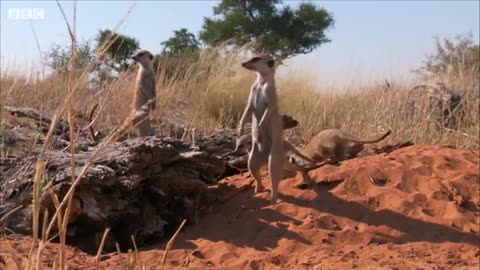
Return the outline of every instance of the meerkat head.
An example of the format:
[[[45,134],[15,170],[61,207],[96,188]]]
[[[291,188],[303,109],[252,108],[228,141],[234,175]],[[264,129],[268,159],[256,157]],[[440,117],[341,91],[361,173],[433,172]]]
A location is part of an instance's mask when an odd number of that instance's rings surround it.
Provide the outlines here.
[[[253,57],[247,61],[246,61],[242,63],[242,67],[243,67],[250,70],[262,73],[268,72],[271,73],[274,69],[275,65],[275,61],[272,55],[268,54],[262,54]]]
[[[135,62],[142,66],[147,67],[152,63],[153,59],[153,54],[146,50],[140,50],[133,55],[132,58]]]

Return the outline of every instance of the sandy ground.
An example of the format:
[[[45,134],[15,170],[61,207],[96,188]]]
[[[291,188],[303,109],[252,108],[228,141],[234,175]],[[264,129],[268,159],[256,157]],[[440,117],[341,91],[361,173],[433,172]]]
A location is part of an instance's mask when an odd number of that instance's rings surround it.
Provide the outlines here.
[[[222,180],[217,189],[224,203],[215,207],[210,214],[201,218],[199,224],[184,227],[168,256],[166,269],[386,269],[479,269],[479,159],[479,152],[434,146],[413,146],[400,149],[390,153],[346,161],[340,167],[326,166],[309,173],[315,184],[304,186],[300,175],[291,175],[280,184],[280,195],[277,204],[269,206],[269,181],[264,177],[266,191],[254,196],[252,187],[247,186],[251,180],[247,173]],[[69,269],[94,269],[95,258],[69,246],[67,253]],[[156,246],[144,247],[139,254],[139,260],[150,269],[159,266],[166,242]],[[104,269],[121,269],[121,262],[127,260],[129,254],[123,253],[122,258],[114,254],[103,255],[100,267]],[[23,237],[10,237],[9,241],[20,258],[29,252],[31,239]],[[0,254],[8,269],[16,269],[6,249],[6,242],[2,240]],[[50,266],[58,247],[53,243],[45,251],[44,262]]]

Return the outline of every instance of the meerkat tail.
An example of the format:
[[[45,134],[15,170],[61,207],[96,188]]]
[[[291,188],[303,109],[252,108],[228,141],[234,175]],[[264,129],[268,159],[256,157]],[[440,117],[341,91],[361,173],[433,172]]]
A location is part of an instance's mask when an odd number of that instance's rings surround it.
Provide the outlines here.
[[[361,143],[376,143],[384,139],[389,135],[390,135],[391,131],[392,130],[388,130],[387,132],[380,137],[376,139],[369,139],[371,140],[365,139],[361,139],[351,136],[341,136],[345,139],[352,142]]]

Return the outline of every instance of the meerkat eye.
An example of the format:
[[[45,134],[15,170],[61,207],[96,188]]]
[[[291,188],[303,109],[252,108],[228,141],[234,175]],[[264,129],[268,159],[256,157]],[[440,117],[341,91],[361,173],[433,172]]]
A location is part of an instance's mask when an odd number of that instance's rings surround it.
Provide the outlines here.
[[[145,53],[140,53],[139,52],[138,57],[142,57],[144,54]]]
[[[251,62],[256,62],[261,60],[261,58],[259,57],[255,57],[251,59]]]

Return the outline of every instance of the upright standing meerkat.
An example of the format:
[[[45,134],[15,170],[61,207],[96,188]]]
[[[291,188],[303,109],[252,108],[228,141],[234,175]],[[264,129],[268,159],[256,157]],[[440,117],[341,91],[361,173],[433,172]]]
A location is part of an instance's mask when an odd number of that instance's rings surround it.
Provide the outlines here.
[[[252,147],[248,159],[248,170],[256,182],[255,193],[259,192],[263,189],[261,181],[260,168],[268,162],[269,175],[271,182],[271,204],[276,203],[279,183],[283,176],[284,151],[282,122],[278,107],[277,96],[275,82],[275,59],[270,55],[262,54],[254,57],[242,63],[242,67],[257,72],[257,78],[251,87],[248,102],[240,120],[238,128],[238,135],[241,136],[247,117],[252,117],[252,126],[251,130],[252,142]]]
[[[386,138],[391,132],[391,130],[389,130],[379,138],[373,139],[362,139],[347,133],[339,129],[327,129],[320,132],[306,145],[302,149],[302,153],[317,162],[321,162],[330,159],[331,162],[340,162],[348,158],[355,158],[363,149],[363,145],[369,143],[376,143]],[[294,159],[291,155],[290,162],[295,163]]]
[[[135,83],[134,92],[132,103],[132,111],[136,111],[140,110],[145,103],[149,100],[153,99],[149,107],[150,110],[154,110],[156,107],[156,82],[155,73],[153,69],[153,55],[149,51],[145,50],[140,50],[131,57],[137,64],[139,68],[137,74]],[[135,123],[137,132],[139,136],[148,136],[154,134],[154,130],[151,128],[149,116],[147,116],[144,120],[139,123]]]

